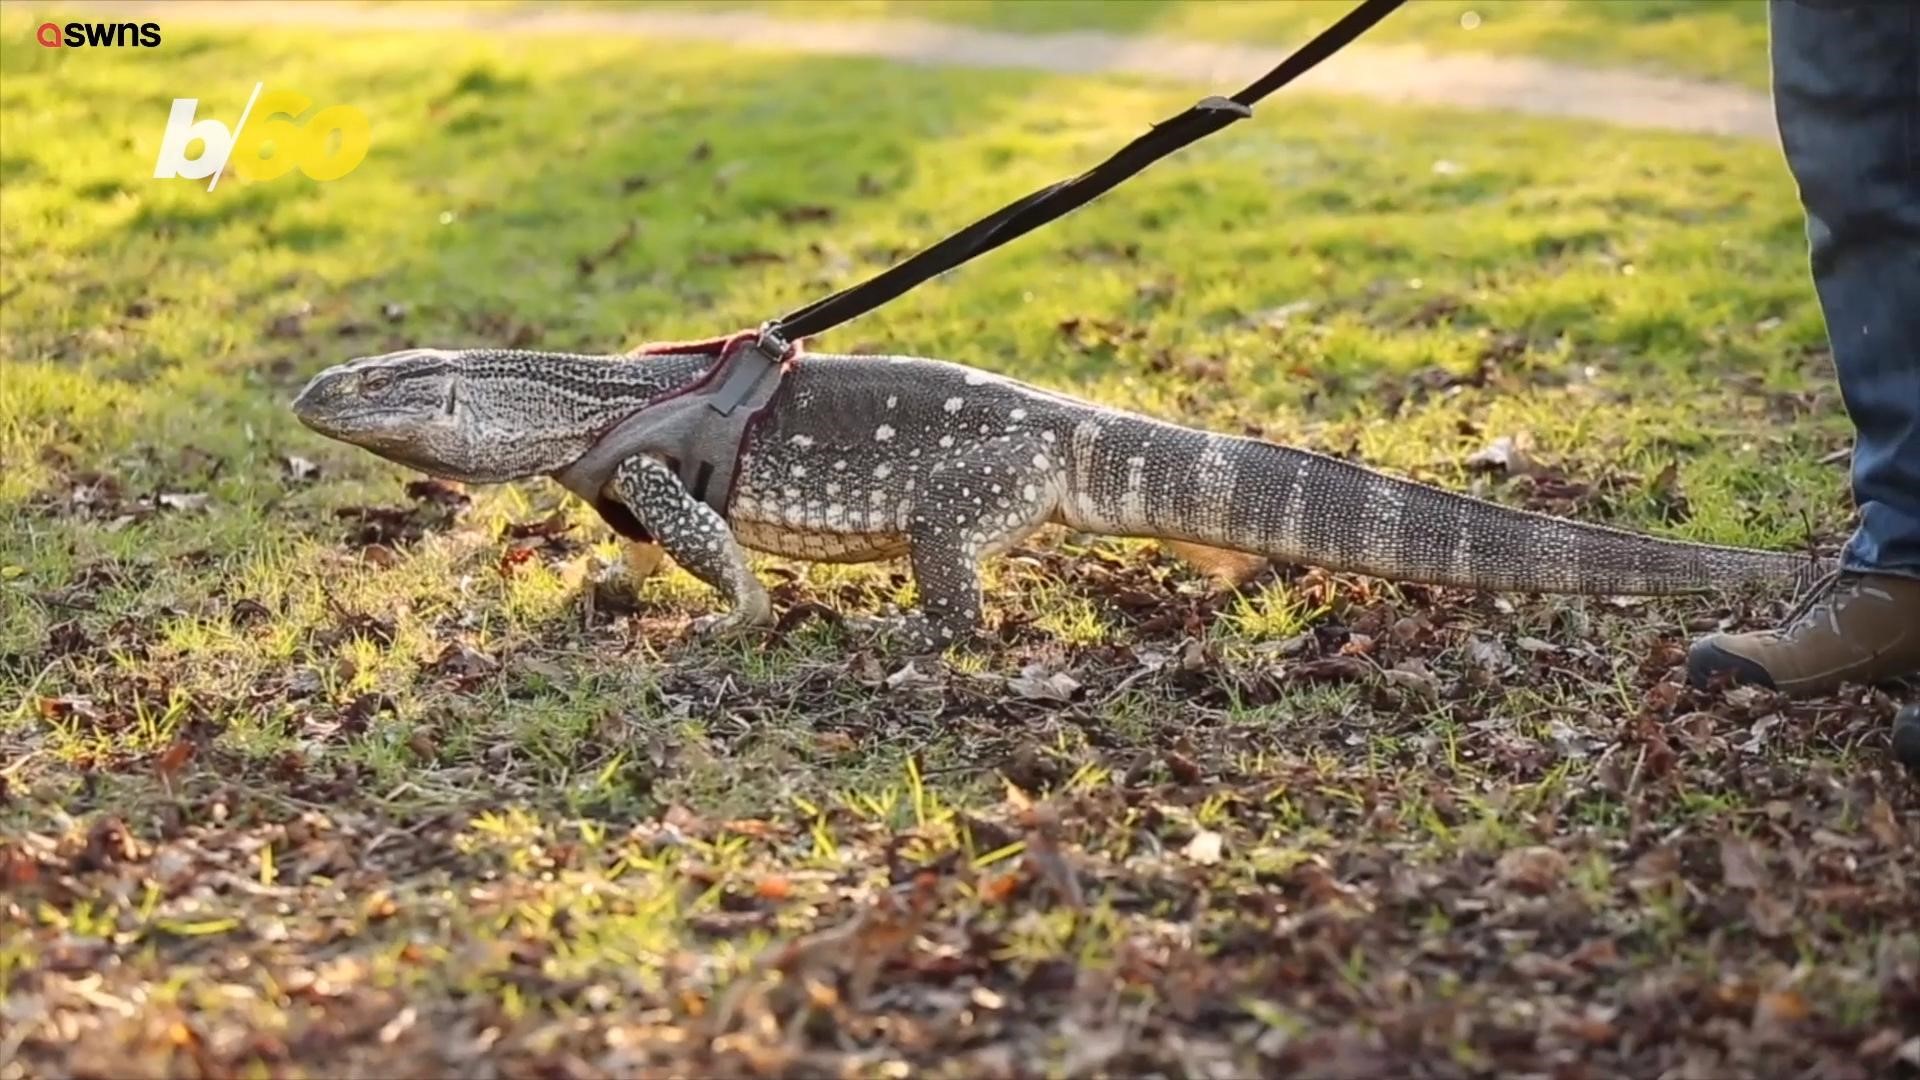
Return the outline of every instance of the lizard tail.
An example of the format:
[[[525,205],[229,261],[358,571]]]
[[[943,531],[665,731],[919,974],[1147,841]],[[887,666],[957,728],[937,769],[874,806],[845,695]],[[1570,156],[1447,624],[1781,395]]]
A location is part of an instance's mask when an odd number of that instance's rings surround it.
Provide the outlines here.
[[[1830,568],[1806,556],[1672,540],[1516,509],[1406,480],[1323,455],[1249,439],[1223,436],[1132,417],[1077,426],[1070,439],[1068,490],[1060,515],[1067,524],[1088,531],[1148,537],[1248,552],[1276,559],[1402,581],[1498,591],[1619,595],[1650,595],[1729,591],[1755,585],[1802,585]]]

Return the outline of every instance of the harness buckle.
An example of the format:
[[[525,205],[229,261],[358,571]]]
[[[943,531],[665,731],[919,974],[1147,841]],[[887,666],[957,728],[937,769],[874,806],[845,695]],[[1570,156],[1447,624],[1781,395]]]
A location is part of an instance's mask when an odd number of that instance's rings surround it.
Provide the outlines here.
[[[719,362],[725,368],[720,374],[720,381],[708,398],[708,406],[719,415],[730,416],[743,405],[756,398],[758,390],[765,380],[779,378],[780,369],[793,348],[770,321],[763,325],[755,336],[749,339],[743,334],[722,356]]]

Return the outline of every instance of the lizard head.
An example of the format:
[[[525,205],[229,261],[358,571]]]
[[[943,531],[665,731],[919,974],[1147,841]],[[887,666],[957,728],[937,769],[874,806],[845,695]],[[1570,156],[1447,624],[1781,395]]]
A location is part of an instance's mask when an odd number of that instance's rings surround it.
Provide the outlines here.
[[[555,422],[560,418],[520,414],[542,411],[541,388],[517,377],[514,367],[499,362],[509,354],[488,350],[415,349],[355,359],[316,374],[293,402],[294,413],[309,428],[398,463],[442,478],[477,483],[503,482],[557,470],[584,451],[591,439],[579,426]]]

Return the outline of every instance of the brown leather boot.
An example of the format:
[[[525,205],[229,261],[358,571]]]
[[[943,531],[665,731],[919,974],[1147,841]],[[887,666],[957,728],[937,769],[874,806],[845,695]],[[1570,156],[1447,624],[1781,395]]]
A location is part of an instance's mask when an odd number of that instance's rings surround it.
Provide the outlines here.
[[[1689,682],[1704,689],[1713,677],[1724,675],[1730,685],[1755,684],[1797,696],[1826,692],[1846,681],[1869,683],[1920,673],[1920,579],[1839,571],[1831,576],[1804,598],[1782,628],[1743,634],[1716,634],[1693,643],[1688,659]]]

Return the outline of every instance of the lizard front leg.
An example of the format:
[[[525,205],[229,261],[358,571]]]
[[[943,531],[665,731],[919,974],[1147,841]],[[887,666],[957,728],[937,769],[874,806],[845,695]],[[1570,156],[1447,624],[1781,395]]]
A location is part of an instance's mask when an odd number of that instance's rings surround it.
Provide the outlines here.
[[[744,553],[722,517],[706,504],[690,495],[669,467],[646,455],[637,455],[620,464],[610,484],[615,497],[628,508],[663,550],[688,572],[720,593],[731,610],[701,627],[703,632],[726,632],[743,627],[770,625],[774,619],[767,591],[752,573]]]
[[[938,650],[974,634],[982,621],[979,567],[981,560],[1018,542],[1048,520],[1056,493],[1049,454],[1037,441],[1009,439],[978,446],[931,467],[919,480],[908,519],[911,567],[918,594],[918,610],[909,616],[903,629],[910,647]]]

